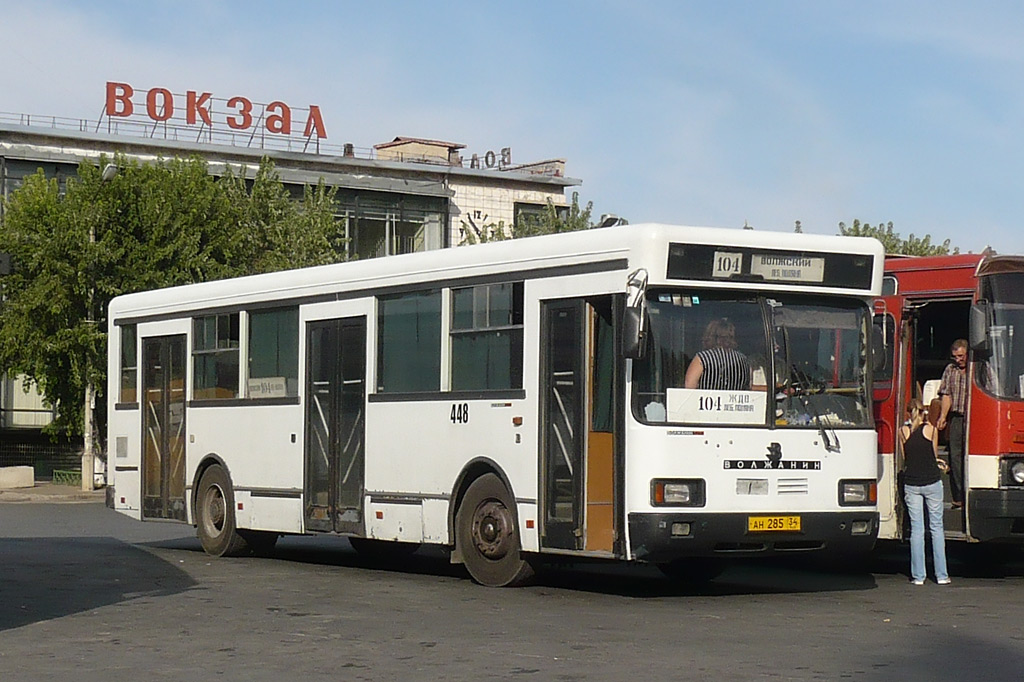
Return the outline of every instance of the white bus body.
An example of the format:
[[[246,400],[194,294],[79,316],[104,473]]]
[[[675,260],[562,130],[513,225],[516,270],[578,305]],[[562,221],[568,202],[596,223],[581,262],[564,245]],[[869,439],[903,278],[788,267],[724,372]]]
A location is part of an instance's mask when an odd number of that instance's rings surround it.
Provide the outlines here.
[[[196,525],[205,550],[217,555],[270,549],[279,534],[339,533],[365,551],[430,544],[446,545],[477,581],[491,585],[520,583],[544,554],[648,561],[679,574],[706,558],[809,550],[870,550],[878,528],[874,494],[878,468],[869,398],[870,311],[865,300],[880,292],[883,252],[875,240],[650,224],[625,226],[345,263],[117,296],[109,305],[109,505],[136,519],[174,519]],[[710,320],[726,319],[751,370],[750,385],[717,390],[685,388],[683,377]]]

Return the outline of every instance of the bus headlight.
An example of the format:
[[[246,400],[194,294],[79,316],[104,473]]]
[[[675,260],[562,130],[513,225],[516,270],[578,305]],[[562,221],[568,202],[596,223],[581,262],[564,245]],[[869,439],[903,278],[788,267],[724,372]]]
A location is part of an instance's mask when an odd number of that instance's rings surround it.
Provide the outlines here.
[[[838,502],[840,506],[868,506],[877,504],[877,485],[875,479],[866,479],[862,480],[841,480],[839,484],[839,489]]]
[[[651,506],[671,506],[702,507],[705,503],[705,482],[701,479],[656,479],[651,481]]]
[[[1016,486],[1020,486],[1024,485],[1024,459],[1016,458],[1010,459],[1003,459],[1002,464],[1003,473],[1002,478],[1004,485]]]

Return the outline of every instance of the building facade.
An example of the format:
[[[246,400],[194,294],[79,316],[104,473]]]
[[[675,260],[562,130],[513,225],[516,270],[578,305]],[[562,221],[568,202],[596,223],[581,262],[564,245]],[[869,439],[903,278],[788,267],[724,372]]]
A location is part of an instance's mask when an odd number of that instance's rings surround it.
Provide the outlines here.
[[[321,179],[336,190],[336,214],[339,236],[344,236],[348,258],[367,258],[458,246],[466,240],[466,233],[494,225],[513,226],[523,215],[541,213],[548,203],[567,207],[566,189],[581,183],[564,175],[565,160],[557,159],[513,166],[509,149],[466,157],[464,144],[400,136],[365,149],[348,143],[332,149],[317,139],[310,150],[310,138],[296,140],[254,134],[213,136],[179,126],[147,125],[107,118],[97,122],[0,114],[0,196],[7,197],[39,170],[62,183],[76,176],[79,164],[119,154],[143,163],[169,158],[198,156],[207,162],[211,173],[255,174],[263,157],[270,157],[285,186],[299,197],[305,185],[316,185]],[[77,449],[71,444],[54,448],[26,447],[26,443],[43,443],[35,437],[53,416],[33,390],[26,390],[22,377],[4,375],[0,385],[0,466],[36,463],[37,471],[77,463]],[[40,465],[37,453],[46,451],[52,460]]]

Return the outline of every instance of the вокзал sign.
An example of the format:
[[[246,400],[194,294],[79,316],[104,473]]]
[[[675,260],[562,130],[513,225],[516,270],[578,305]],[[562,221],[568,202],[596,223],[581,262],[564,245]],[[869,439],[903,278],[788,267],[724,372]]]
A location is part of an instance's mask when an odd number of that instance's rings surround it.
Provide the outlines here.
[[[154,122],[170,122],[176,125],[215,127],[215,123],[224,124],[231,130],[242,131],[264,128],[270,134],[291,135],[293,131],[293,112],[297,112],[300,120],[305,113],[305,121],[302,135],[307,138],[312,136],[326,140],[327,136],[319,106],[311,105],[306,108],[292,108],[280,100],[265,104],[255,103],[244,97],[216,98],[209,92],[189,91],[183,95],[171,93],[167,88],[155,88],[139,93],[128,83],[106,82],[105,114],[111,118],[139,118],[143,116]]]

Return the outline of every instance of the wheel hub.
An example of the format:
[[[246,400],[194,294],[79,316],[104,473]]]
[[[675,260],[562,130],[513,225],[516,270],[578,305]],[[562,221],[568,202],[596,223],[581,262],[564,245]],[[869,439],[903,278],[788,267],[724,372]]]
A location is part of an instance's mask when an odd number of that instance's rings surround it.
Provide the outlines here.
[[[212,488],[207,492],[206,505],[206,525],[211,534],[219,533],[223,528],[226,513],[223,495],[219,488]]]
[[[491,500],[480,504],[474,512],[472,534],[477,550],[484,556],[492,560],[499,560],[509,553],[509,539],[512,535],[513,520],[510,512],[500,501]]]

